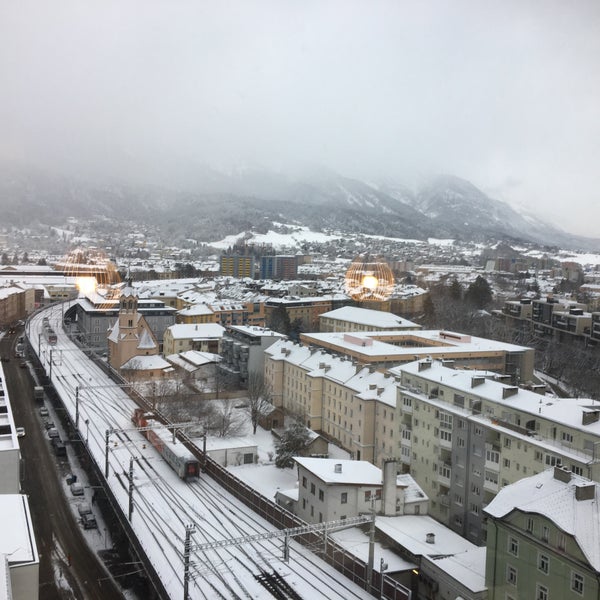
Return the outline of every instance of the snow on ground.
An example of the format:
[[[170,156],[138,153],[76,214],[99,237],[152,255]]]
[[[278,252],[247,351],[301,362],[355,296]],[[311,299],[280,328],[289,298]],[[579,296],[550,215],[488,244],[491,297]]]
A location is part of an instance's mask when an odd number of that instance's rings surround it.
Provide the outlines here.
[[[270,500],[274,501],[275,495],[278,490],[288,490],[297,487],[297,470],[293,468],[280,469],[273,464],[259,464],[257,465],[245,465],[229,467],[228,470],[241,480]]]
[[[281,233],[270,230],[267,234],[251,233],[248,241],[258,244],[264,244],[273,246],[275,248],[281,248],[293,246],[297,246],[305,242],[324,243],[338,239],[342,236],[310,231],[307,227],[293,226],[286,226],[294,229],[289,233]],[[209,246],[220,249],[225,249],[232,246],[240,239],[248,236],[248,232],[243,232],[237,235],[228,236],[222,240],[209,243]]]
[[[586,265],[600,265],[600,254],[584,253],[578,253],[564,251],[554,258],[561,262],[575,262],[585,266]]]

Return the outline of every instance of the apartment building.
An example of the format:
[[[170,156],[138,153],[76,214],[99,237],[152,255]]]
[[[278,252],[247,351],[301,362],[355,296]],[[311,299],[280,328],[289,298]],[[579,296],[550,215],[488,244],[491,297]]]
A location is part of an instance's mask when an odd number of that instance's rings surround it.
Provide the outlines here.
[[[21,494],[21,453],[9,396],[4,383],[5,379],[3,370],[0,363],[0,512],[3,524],[0,539],[0,590],[0,597],[16,600],[36,600],[39,596],[39,558],[29,506],[28,496]]]
[[[260,259],[260,279],[284,280],[287,279],[296,279],[298,275],[298,256],[294,255],[278,255],[274,256],[262,256]]]
[[[238,278],[254,278],[254,257],[250,255],[227,254],[220,257],[220,275],[225,276],[230,276]]]
[[[121,289],[117,287],[91,292],[78,299],[76,304],[70,311],[73,315],[73,320],[77,325],[78,337],[85,345],[96,348],[100,351],[108,351],[107,331],[115,324],[119,316]],[[162,348],[163,334],[166,328],[174,324],[176,312],[175,308],[167,306],[162,300],[137,297],[138,313],[143,316],[158,341],[160,348]]]
[[[319,332],[344,332],[351,333],[357,331],[361,332],[368,331],[388,331],[411,330],[421,329],[421,326],[408,320],[391,313],[350,306],[346,306],[321,314],[319,318]]]
[[[487,532],[483,509],[504,486],[553,466],[561,464],[574,473],[600,480],[600,464],[597,459],[600,446],[600,405],[585,399],[548,397],[504,383],[497,375],[491,373],[454,370],[440,361],[422,360],[389,370],[399,380],[396,421],[399,427],[400,459],[406,470],[410,472],[431,499],[430,513],[448,526],[475,543],[484,543]]]
[[[396,456],[398,430],[395,426],[396,410],[396,383],[393,376],[355,363],[343,357],[336,357],[328,353],[294,343],[288,340],[280,340],[265,350],[265,380],[271,384],[274,405],[287,413],[299,416],[306,426],[337,442],[358,460],[366,460],[375,464],[382,464],[385,460]]]
[[[558,466],[533,476],[524,478],[502,489],[484,511],[489,520],[487,545],[486,578],[489,600],[515,600],[519,599],[550,600],[557,598],[564,600],[592,599],[600,597],[600,536],[599,485]]]
[[[343,333],[303,333],[300,337],[303,344],[324,349],[333,353],[347,357],[363,365],[370,365],[382,370],[422,358],[453,360],[458,368],[492,370],[503,374],[510,375],[513,383],[533,381],[534,349],[444,330],[425,330],[378,331]]]
[[[405,475],[397,476],[396,461],[387,461],[383,470],[366,461],[360,461],[301,457],[297,457],[298,478],[297,501],[293,501],[293,512],[309,523],[338,520],[354,517],[374,510],[378,513],[390,516],[409,514],[427,514],[428,499],[413,479]],[[285,502],[287,497],[284,492],[278,500]]]
[[[224,327],[235,325],[243,325],[265,327],[265,306],[263,302],[236,302],[223,301],[207,304],[214,315],[214,321]]]
[[[250,372],[264,373],[264,350],[277,341],[283,338],[283,335],[263,327],[251,326],[229,326],[224,333],[221,342],[221,352],[222,358],[219,367],[235,375],[240,385],[244,387],[248,384],[248,377]]]
[[[303,330],[309,330],[314,331],[318,330],[320,315],[331,310],[334,302],[338,302],[339,298],[322,296],[304,297],[287,296],[282,298],[269,298],[264,302],[265,317],[266,323],[270,323],[272,318],[273,312],[278,309],[284,308],[287,312],[290,322],[297,321],[301,323]]]

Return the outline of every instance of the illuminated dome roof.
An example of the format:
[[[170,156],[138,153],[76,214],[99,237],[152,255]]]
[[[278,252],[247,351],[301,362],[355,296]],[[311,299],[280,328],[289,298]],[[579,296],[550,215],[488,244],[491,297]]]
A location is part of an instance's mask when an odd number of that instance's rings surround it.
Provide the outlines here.
[[[345,280],[345,291],[351,298],[357,301],[368,300],[386,300],[391,294],[394,287],[394,276],[388,264],[381,258],[366,255],[357,257],[353,262],[346,273]]]

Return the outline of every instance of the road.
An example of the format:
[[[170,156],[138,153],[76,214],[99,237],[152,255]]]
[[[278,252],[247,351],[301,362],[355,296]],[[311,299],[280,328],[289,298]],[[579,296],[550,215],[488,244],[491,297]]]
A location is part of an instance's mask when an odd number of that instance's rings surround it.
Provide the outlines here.
[[[11,358],[9,362],[3,362],[6,388],[8,392],[16,425],[25,427],[26,436],[20,439],[22,462],[22,492],[28,495],[40,560],[40,598],[44,600],[63,600],[67,599],[98,600],[123,599],[123,595],[112,579],[108,578],[107,572],[97,555],[88,545],[64,493],[57,466],[40,419],[33,397],[33,382],[28,369],[20,368],[20,360],[15,358],[14,348],[18,334],[4,336],[0,341],[0,355]],[[62,578],[69,583],[62,582],[56,582]]]

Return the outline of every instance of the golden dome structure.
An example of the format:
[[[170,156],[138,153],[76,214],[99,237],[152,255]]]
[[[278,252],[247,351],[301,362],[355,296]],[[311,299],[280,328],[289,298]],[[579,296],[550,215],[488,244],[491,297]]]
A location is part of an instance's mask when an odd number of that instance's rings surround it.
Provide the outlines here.
[[[345,278],[345,291],[354,301],[383,301],[390,297],[393,291],[395,282],[393,273],[387,262],[383,258],[366,255],[355,258],[346,273]]]

